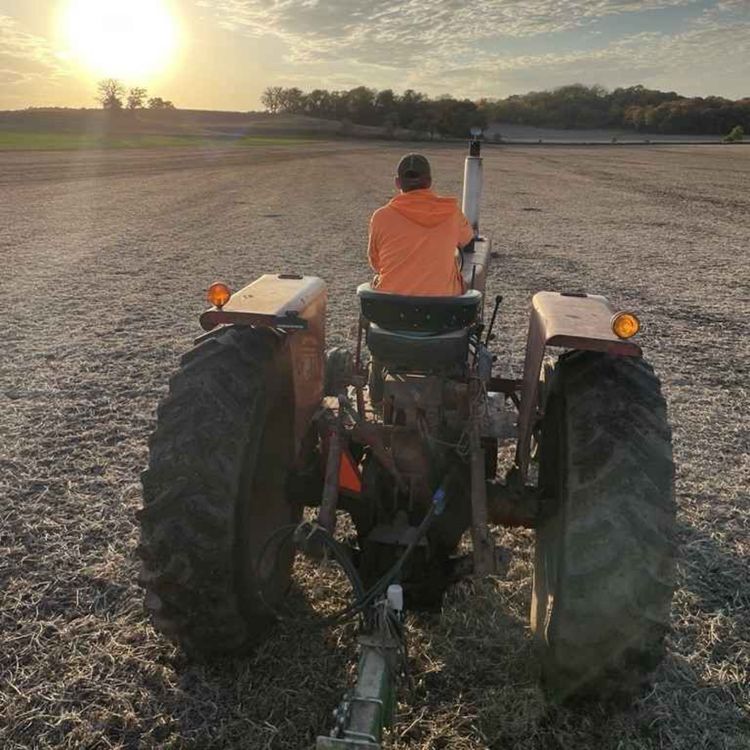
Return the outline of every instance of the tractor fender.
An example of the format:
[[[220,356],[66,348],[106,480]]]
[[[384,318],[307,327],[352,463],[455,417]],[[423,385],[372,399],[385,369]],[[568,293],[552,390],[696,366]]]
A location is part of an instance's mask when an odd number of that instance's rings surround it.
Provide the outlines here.
[[[221,308],[213,307],[203,313],[200,318],[201,327],[207,331],[226,325],[262,327],[270,328],[278,333],[280,345],[286,348],[291,366],[293,385],[296,453],[300,454],[313,417],[320,405],[323,395],[325,348],[325,325],[327,294],[325,282],[318,277],[287,274],[274,275],[265,274],[231,296],[228,302]]]
[[[516,466],[520,469],[521,479],[525,481],[529,468],[531,437],[537,420],[541,417],[539,399],[539,383],[541,367],[548,346],[562,347],[567,349],[598,351],[618,356],[641,357],[641,348],[632,341],[618,338],[612,330],[612,319],[617,311],[605,297],[598,295],[576,294],[542,291],[534,295],[529,325],[520,400],[516,457]]]

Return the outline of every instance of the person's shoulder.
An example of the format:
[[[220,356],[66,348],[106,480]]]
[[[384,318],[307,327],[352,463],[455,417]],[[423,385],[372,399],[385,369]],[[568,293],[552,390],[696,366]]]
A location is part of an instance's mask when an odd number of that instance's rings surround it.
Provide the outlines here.
[[[459,201],[458,197],[450,194],[433,193],[435,199],[458,205]]]
[[[459,200],[457,197],[450,195],[434,194],[434,199],[436,203],[447,208],[448,207],[452,208],[453,210],[457,212],[461,210],[461,205]]]
[[[385,219],[393,210],[392,205],[391,207],[389,202],[374,211],[371,217],[371,223],[376,223]]]

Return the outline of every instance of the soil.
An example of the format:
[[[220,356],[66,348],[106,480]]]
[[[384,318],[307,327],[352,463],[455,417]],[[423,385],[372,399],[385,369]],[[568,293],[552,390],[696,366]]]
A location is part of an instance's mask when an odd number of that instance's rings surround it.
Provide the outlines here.
[[[320,274],[329,284],[329,344],[345,343],[357,314],[354,287],[370,275],[364,260],[368,214],[392,195],[392,171],[406,144],[344,143],[258,149],[0,153],[0,240],[3,347],[0,374],[0,745],[4,748],[304,748],[326,729],[349,677],[355,633],[351,625],[324,631],[305,622],[286,620],[253,657],[214,664],[191,664],[147,624],[136,579],[137,511],[141,504],[139,474],[146,462],[146,442],[170,374],[196,334],[206,286],[218,278],[238,288],[266,271]],[[400,749],[697,748],[750,748],[750,418],[748,411],[750,284],[750,149],[703,146],[647,148],[486,148],[482,231],[492,237],[497,255],[488,283],[489,293],[505,295],[496,338],[498,375],[520,374],[530,296],[539,289],[598,292],[641,315],[643,350],[663,380],[674,430],[681,552],[668,655],[651,692],[632,708],[551,708],[542,701],[528,624],[533,534],[497,531],[508,561],[504,576],[457,586],[448,595],[442,615],[410,615],[411,683],[403,691],[389,746]],[[438,191],[459,194],[463,168],[463,148],[417,146],[431,158]],[[298,585],[318,611],[341,605],[345,591],[322,603],[337,585],[334,573],[300,567]]]

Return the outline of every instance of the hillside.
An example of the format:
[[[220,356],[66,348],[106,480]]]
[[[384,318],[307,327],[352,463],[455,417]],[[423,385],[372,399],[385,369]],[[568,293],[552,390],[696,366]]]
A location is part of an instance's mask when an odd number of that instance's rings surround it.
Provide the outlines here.
[[[267,138],[395,138],[399,140],[443,140],[438,133],[429,134],[408,129],[356,124],[298,114],[196,110],[146,110],[113,112],[97,109],[32,109],[0,112],[0,148],[80,148],[104,146],[127,147],[146,145],[191,145],[197,138],[229,143],[242,140],[246,142]],[[601,128],[597,129],[558,129],[491,121],[485,131],[486,141],[510,144],[553,144],[714,143],[721,139],[715,135],[673,135],[638,133],[631,130]]]
[[[144,110],[115,112],[89,109],[31,109],[0,112],[0,132],[31,133],[56,133],[69,135],[104,136],[154,135],[163,136],[193,136],[211,138],[234,138],[257,135],[290,136],[323,136],[350,135],[360,137],[378,137],[382,132],[381,128],[356,125],[344,125],[340,122],[294,114],[245,113],[241,112],[196,110]]]

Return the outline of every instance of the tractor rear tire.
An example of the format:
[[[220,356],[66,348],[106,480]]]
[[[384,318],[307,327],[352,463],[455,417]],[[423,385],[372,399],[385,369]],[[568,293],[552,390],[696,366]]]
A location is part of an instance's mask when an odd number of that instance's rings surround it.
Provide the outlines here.
[[[371,403],[381,408],[385,392],[385,376],[384,369],[379,360],[372,358],[370,364],[368,380],[368,390]]]
[[[541,659],[543,686],[551,699],[593,698],[627,703],[642,692],[662,657],[674,588],[675,542],[674,471],[671,434],[659,381],[650,366],[640,358],[616,357],[594,352],[574,352],[562,356],[553,370],[541,433],[540,482],[543,506],[541,523],[537,529],[531,622]]]
[[[352,382],[354,371],[354,357],[348,347],[332,347],[326,353],[324,376],[324,396],[337,397],[341,394],[346,395],[348,387]]]
[[[283,597],[289,587],[293,557],[292,545],[266,541],[280,528],[300,521],[302,508],[287,498],[286,483],[293,452],[293,401],[288,355],[270,330],[232,327],[223,329],[183,357],[179,371],[171,378],[169,394],[159,406],[156,430],[151,438],[149,466],[142,476],[144,507],[139,513],[142,540],[137,552],[142,560],[141,585],[146,589],[145,604],[155,628],[195,656],[242,652],[255,643],[274,620],[273,605]]]

